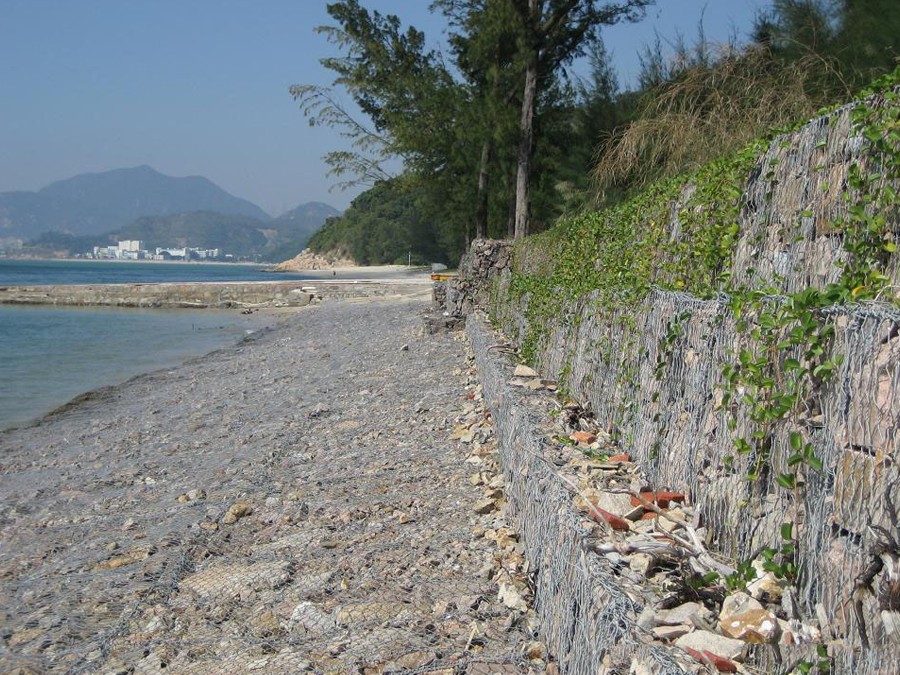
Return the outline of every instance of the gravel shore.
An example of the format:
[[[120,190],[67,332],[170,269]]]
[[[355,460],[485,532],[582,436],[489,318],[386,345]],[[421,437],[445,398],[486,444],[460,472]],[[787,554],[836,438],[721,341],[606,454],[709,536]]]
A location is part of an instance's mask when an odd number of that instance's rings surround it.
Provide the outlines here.
[[[542,670],[533,611],[506,585],[498,600],[498,571],[516,551],[515,534],[505,529],[500,490],[485,488],[489,475],[473,480],[472,472],[492,466],[472,452],[488,453],[491,443],[462,334],[426,335],[421,328],[425,300],[396,299],[388,301],[332,302],[279,315],[276,328],[171,370],[140,376],[118,387],[92,392],[33,426],[0,433],[0,672],[198,673],[359,672],[515,673]],[[497,532],[504,533],[506,554],[499,548]]]

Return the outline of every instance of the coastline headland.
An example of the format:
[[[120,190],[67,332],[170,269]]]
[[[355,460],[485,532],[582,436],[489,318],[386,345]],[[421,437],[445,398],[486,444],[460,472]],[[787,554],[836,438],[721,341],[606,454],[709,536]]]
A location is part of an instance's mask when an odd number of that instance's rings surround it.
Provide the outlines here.
[[[365,279],[232,282],[190,282],[66,285],[0,286],[0,304],[54,305],[73,306],[107,306],[149,308],[251,308],[304,306],[321,299],[341,299],[371,297],[406,296],[430,293],[431,283],[427,277],[395,279]]]

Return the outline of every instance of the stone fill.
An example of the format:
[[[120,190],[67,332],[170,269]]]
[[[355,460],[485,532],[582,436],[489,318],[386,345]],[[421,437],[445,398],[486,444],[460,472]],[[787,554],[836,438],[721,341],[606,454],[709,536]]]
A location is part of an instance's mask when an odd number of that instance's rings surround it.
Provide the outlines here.
[[[120,387],[99,391],[30,427],[0,433],[0,599],[0,672],[231,673],[355,672],[520,673],[554,671],[538,636],[521,544],[508,522],[488,421],[460,333],[424,334],[421,316],[425,300],[326,303],[282,316],[278,328],[175,369],[138,377]]]

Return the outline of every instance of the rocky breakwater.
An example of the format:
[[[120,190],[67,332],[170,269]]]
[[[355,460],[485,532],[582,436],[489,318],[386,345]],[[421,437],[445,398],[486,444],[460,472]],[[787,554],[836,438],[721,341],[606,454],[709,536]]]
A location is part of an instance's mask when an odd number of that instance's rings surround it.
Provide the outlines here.
[[[89,305],[146,308],[235,308],[250,309],[268,307],[301,307],[330,298],[338,299],[386,296],[405,296],[427,294],[430,288],[424,280],[408,279],[396,280],[378,280],[225,282],[181,283],[157,283],[23,286],[0,287],[0,304],[19,304],[85,306]]]
[[[510,521],[504,476],[500,475],[492,423],[461,333],[425,334],[420,321],[425,299],[323,304],[300,315],[284,314],[276,328],[230,349],[93,394],[30,427],[0,433],[0,671],[12,673],[381,673],[434,672],[442,675],[556,672],[538,636],[540,623],[532,607],[531,573],[519,534]]]

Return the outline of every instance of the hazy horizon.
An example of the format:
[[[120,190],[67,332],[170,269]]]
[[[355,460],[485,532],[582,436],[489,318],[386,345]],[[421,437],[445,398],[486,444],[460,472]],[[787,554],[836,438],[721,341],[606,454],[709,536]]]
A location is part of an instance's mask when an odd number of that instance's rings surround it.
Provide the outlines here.
[[[0,191],[35,190],[76,175],[147,165],[168,176],[203,176],[231,194],[250,201],[276,216],[303,203],[319,200],[342,210],[359,191],[331,191],[323,154],[348,146],[335,130],[309,126],[288,93],[290,84],[331,85],[332,75],[317,60],[336,52],[313,28],[329,22],[324,2],[273,0],[258,4],[247,0],[200,0],[188,3],[165,0],[143,4],[96,0],[74,3],[63,0],[3,0],[4,20],[0,27],[0,84],[7,93],[0,105]],[[744,38],[756,12],[772,3],[762,0],[709,3],[701,0],[660,0],[643,23],[605,28],[603,35],[621,84],[631,85],[639,69],[637,52],[659,35],[664,44],[680,33],[691,40],[702,15],[706,36],[713,41],[725,41],[733,32]],[[445,26],[440,17],[429,14],[427,1],[363,0],[363,6],[394,15],[424,31],[432,44],[439,47]]]

